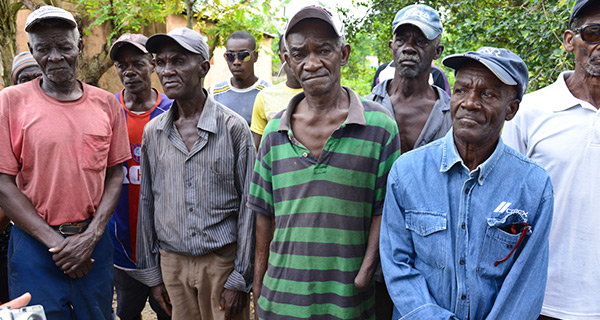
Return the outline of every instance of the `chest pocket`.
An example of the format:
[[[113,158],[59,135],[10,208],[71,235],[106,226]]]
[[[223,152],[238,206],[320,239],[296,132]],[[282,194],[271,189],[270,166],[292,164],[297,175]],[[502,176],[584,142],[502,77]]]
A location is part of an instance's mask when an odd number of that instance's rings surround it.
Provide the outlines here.
[[[110,147],[110,136],[99,135],[91,134],[83,134],[83,152],[81,156],[81,160],[84,170],[96,171],[100,171],[105,169],[107,165],[107,160]]]
[[[441,269],[445,268],[446,246],[446,239],[447,219],[446,213],[426,211],[418,211],[406,210],[405,227],[413,233],[413,243],[416,255],[416,263],[420,260],[431,267]]]
[[[530,236],[531,232],[530,228],[523,230],[516,231],[512,234],[504,230],[510,230],[511,226],[520,224],[527,221],[524,217],[516,213],[511,213],[498,217],[488,219],[488,224],[481,252],[478,259],[477,272],[480,276],[490,278],[501,278],[505,277],[513,264],[521,249],[526,239]],[[525,233],[521,243],[519,240],[521,231]]]

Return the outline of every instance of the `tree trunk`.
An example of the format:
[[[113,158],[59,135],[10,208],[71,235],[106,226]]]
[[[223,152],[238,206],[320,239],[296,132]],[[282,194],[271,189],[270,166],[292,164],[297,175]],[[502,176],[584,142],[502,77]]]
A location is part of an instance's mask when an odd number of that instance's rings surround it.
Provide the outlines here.
[[[10,75],[12,68],[12,59],[17,54],[16,41],[16,19],[18,10],[21,8],[22,4],[18,2],[13,2],[10,0],[0,0],[0,11],[3,13],[0,17],[0,49],[1,65],[0,69],[1,75],[1,87],[11,86]]]

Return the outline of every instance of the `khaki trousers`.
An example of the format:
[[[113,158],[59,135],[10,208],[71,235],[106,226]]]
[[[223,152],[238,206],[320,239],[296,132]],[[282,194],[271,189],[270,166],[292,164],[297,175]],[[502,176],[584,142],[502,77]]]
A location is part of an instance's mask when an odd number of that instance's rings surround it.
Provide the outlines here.
[[[191,319],[204,320],[220,320],[225,318],[225,311],[219,309],[222,294],[226,280],[234,268],[234,261],[236,249],[236,242],[206,255],[200,256],[189,256],[160,250],[162,277],[172,305],[172,320],[187,320]],[[249,309],[247,304],[245,309],[232,319],[241,320],[249,319]]]

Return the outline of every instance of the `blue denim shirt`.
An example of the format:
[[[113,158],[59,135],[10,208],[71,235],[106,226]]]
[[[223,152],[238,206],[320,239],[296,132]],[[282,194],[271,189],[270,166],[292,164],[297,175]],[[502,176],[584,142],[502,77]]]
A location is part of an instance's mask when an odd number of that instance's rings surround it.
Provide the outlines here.
[[[394,319],[536,319],[541,311],[547,274],[548,254],[548,239],[553,209],[553,192],[550,179],[544,169],[504,144],[500,138],[494,153],[472,172],[465,166],[455,147],[451,130],[445,137],[401,156],[394,165],[389,175],[380,238],[381,261],[387,286],[395,306]]]

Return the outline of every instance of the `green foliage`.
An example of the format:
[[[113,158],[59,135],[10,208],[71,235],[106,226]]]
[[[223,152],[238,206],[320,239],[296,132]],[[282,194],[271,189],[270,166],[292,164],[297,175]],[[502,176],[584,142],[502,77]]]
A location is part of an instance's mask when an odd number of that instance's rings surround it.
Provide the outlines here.
[[[108,42],[106,47],[110,47],[111,41],[115,39],[120,35],[127,32],[134,33],[138,32],[141,28],[152,22],[164,22],[166,16],[174,11],[175,7],[173,1],[155,0],[76,0],[77,9],[82,11],[91,21],[90,25],[84,30],[87,36],[91,28],[100,26],[108,22],[111,26],[109,35],[107,37]]]
[[[475,50],[483,46],[492,46],[506,48],[516,53],[527,63],[530,73],[530,92],[554,81],[561,71],[573,68],[571,60],[562,47],[562,35],[567,26],[571,9],[575,0],[454,0],[423,0],[419,2],[437,9],[441,14],[445,30],[442,41],[445,50],[442,58],[451,54]],[[354,4],[369,7],[369,13],[362,19],[346,22],[348,39],[351,44],[364,42],[364,34],[370,35],[377,44],[374,52],[382,62],[390,61],[392,57],[387,45],[392,36],[392,22],[395,14],[402,8],[415,2],[408,0],[392,1],[388,0],[364,0],[368,2],[358,2]],[[452,79],[451,70],[445,69],[447,75]],[[435,65],[442,66],[441,59]]]
[[[278,31],[276,25],[281,24],[281,18],[276,17],[277,7],[273,7],[270,1],[242,1],[232,4],[227,1],[217,1],[207,2],[200,6],[194,6],[195,11],[194,15],[199,21],[197,25],[198,29],[208,37],[211,57],[215,47],[224,46],[227,37],[232,33],[239,30],[244,30],[252,34],[258,42],[264,39],[265,34],[276,36]]]

